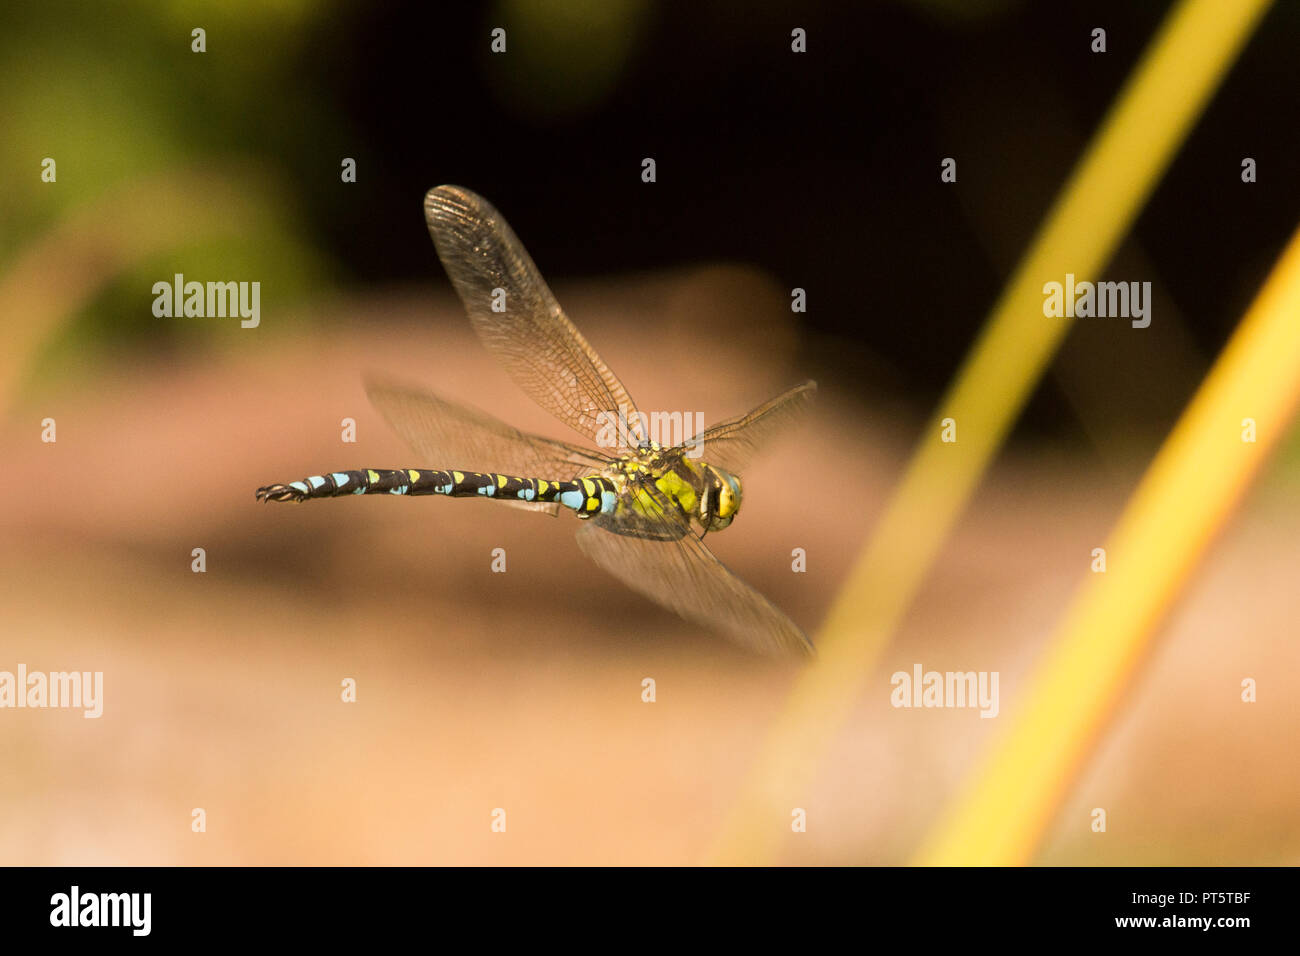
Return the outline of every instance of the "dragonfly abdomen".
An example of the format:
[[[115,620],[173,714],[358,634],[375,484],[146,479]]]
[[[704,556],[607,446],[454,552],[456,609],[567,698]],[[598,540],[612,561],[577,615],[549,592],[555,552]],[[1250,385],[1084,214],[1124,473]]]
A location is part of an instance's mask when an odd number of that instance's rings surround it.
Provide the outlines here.
[[[335,472],[313,476],[286,484],[276,484],[257,489],[258,500],[292,501],[360,494],[431,495],[500,498],[530,502],[557,503],[573,510],[583,517],[614,511],[617,490],[612,481],[599,475],[559,481],[536,478],[527,478],[491,473],[420,469],[367,469]]]

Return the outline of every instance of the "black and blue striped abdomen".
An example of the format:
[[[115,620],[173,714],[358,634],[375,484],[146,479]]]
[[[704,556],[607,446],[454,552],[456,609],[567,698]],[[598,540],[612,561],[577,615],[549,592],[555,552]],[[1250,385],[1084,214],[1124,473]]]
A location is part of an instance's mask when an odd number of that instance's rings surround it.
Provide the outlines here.
[[[614,511],[617,492],[614,483],[601,475],[560,481],[536,478],[524,478],[492,473],[413,469],[367,469],[334,472],[284,484],[277,484],[257,489],[258,500],[293,501],[358,494],[441,495],[453,497],[473,497],[502,498],[528,502],[557,503],[585,517]]]

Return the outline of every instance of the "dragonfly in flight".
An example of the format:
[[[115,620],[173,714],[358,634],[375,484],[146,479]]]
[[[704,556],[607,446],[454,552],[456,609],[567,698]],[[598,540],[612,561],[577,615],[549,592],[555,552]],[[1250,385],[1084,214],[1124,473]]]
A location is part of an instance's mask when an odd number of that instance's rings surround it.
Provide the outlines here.
[[[554,514],[571,509],[583,522],[576,535],[580,547],[595,563],[644,596],[759,653],[775,656],[810,656],[813,644],[790,618],[724,566],[704,544],[705,534],[729,527],[742,505],[741,473],[763,443],[807,408],[817,388],[813,381],[803,382],[746,414],[712,426],[686,444],[665,447],[648,439],[646,421],[619,380],[567,317],[511,228],[491,204],[467,189],[446,185],[431,189],[424,202],[427,224],[439,255],[482,343],[502,362],[516,383],[542,407],[592,442],[608,445],[609,424],[616,421],[625,440],[615,454],[521,432],[486,414],[411,386],[377,381],[366,384],[370,401],[426,464],[456,467],[344,470],[258,488],[256,498],[269,502],[367,494],[492,498],[517,507]]]

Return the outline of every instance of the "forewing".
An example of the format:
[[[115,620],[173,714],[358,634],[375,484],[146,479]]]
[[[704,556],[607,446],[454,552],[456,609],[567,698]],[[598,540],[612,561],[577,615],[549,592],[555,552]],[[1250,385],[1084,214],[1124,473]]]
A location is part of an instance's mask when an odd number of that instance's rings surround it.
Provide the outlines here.
[[[688,620],[715,629],[747,650],[775,657],[807,657],[813,654],[812,644],[797,625],[759,593],[727,569],[692,532],[670,541],[611,533],[589,522],[577,532],[578,545],[594,562],[635,591],[672,610]]]
[[[593,452],[559,441],[523,433],[485,413],[445,400],[419,388],[395,383],[374,381],[367,383],[367,393],[371,401],[398,434],[411,446],[420,459],[418,467],[501,473],[522,477],[568,479],[602,469],[607,462]],[[532,503],[501,498],[508,505],[556,515],[559,503]]]
[[[716,424],[703,433],[702,458],[710,464],[740,475],[753,457],[771,438],[797,421],[807,411],[816,392],[816,382],[808,380],[790,389],[742,416]]]
[[[440,257],[483,344],[496,355],[522,389],[542,407],[592,441],[602,426],[625,415],[633,442],[644,439],[636,409],[625,388],[563,312],[521,243],[497,210],[483,198],[464,188],[444,185],[429,191],[424,202],[427,224]],[[504,311],[493,311],[494,302]]]

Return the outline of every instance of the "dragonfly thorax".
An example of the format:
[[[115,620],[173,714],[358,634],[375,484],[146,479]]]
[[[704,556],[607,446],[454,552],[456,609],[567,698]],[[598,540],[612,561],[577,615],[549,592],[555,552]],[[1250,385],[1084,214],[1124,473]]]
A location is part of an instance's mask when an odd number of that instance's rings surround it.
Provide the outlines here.
[[[742,500],[742,485],[739,477],[718,467],[679,455],[657,453],[648,450],[627,455],[613,462],[604,475],[612,483],[621,502],[615,510],[627,508],[643,516],[663,516],[674,512],[682,520],[696,523],[703,532],[722,530],[731,524],[739,510]]]

